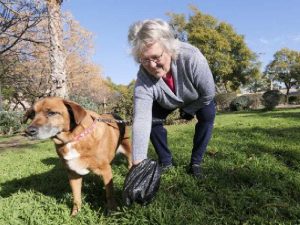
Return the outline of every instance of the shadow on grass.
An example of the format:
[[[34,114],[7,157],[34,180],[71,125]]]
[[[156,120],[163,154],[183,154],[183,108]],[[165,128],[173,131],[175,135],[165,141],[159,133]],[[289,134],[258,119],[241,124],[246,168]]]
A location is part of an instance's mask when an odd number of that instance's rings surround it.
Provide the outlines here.
[[[284,112],[278,111],[271,111],[269,112],[263,111],[260,113],[256,113],[252,115],[253,114],[244,115],[247,117],[258,117],[256,116],[263,117],[279,118],[283,118],[296,120],[300,120],[300,112],[290,112],[285,110]]]
[[[220,112],[216,114],[223,115],[239,115],[243,117],[257,117],[276,118],[283,118],[296,120],[300,120],[300,109],[299,107],[297,111],[294,109],[277,109],[272,111],[262,110],[261,109],[257,110],[244,111],[232,112]]]
[[[189,192],[188,198],[195,200],[196,198],[197,203],[206,202],[203,206],[207,212],[213,211],[215,215],[235,221],[231,224],[265,224],[266,220],[272,224],[297,224],[293,222],[298,221],[300,207],[297,201],[300,197],[300,182],[284,172],[277,170],[267,170],[263,168],[256,168],[252,166],[245,166],[229,168],[225,168],[219,165],[213,168],[209,168],[205,171],[208,177],[206,181],[202,181],[199,185],[203,192],[204,197],[199,199],[197,192]],[[259,218],[266,218],[259,222],[253,222]]]
[[[169,185],[175,184],[174,189],[167,187],[162,187],[170,192],[166,198],[171,198],[178,195],[182,202],[186,201],[192,204],[189,208],[194,208],[198,207],[208,215],[212,214],[219,218],[231,218],[232,224],[254,224],[264,224],[268,220],[275,224],[279,221],[288,224],[299,224],[293,222],[298,222],[300,206],[298,201],[300,198],[300,152],[298,146],[300,146],[300,124],[296,123],[291,127],[267,127],[265,128],[259,124],[255,127],[236,127],[232,126],[228,128],[220,127],[216,127],[213,132],[215,137],[211,141],[203,163],[203,172],[205,179],[200,181],[194,186],[190,179],[184,175],[189,180],[185,180],[179,177],[175,177]],[[170,139],[170,144],[179,151],[173,153],[175,160],[181,159],[177,162],[181,165],[188,159],[191,153],[192,138],[193,132],[184,129],[174,134]],[[273,112],[265,117],[279,117],[299,120],[300,113],[294,112],[290,112],[287,114],[283,112]],[[186,144],[189,137],[190,145],[183,145],[182,149],[178,147],[178,143],[186,133],[190,136],[184,139]],[[182,181],[181,187],[178,188],[181,179]],[[266,220],[257,221],[262,218],[266,218]],[[253,116],[246,113],[245,116]],[[180,157],[183,153],[184,149],[184,157]],[[254,116],[260,115],[256,113]],[[221,222],[218,224],[225,224]]]
[[[243,128],[239,129],[239,128],[230,129],[216,128],[214,130],[214,135],[218,137],[218,134],[222,135],[222,139],[218,140],[214,140],[216,145],[225,147],[228,149],[240,149],[249,155],[254,154],[257,156],[267,153],[275,157],[282,162],[286,162],[294,160],[300,161],[300,152],[295,150],[293,146],[298,142],[300,145],[300,140],[299,125],[294,127],[284,128],[263,128],[259,127]]]
[[[0,193],[1,197],[8,197],[19,191],[24,191],[31,190],[42,193],[42,194],[53,197],[58,200],[62,199],[65,193],[69,191],[67,175],[60,162],[61,161],[57,158],[52,157],[47,159],[42,160],[43,163],[47,165],[54,165],[54,168],[44,173],[29,176],[24,178],[16,179],[3,183],[2,184],[2,188]]]
[[[44,173],[42,173],[23,178],[17,179],[2,183],[1,186],[0,196],[4,198],[8,197],[16,193],[29,191],[29,190],[41,193],[46,196],[49,196],[54,198],[59,202],[66,200],[68,195],[72,195],[68,180],[67,171],[63,166],[59,158],[53,157],[41,160],[44,164],[54,166],[52,169]],[[99,209],[105,213],[106,204],[105,197],[105,190],[102,178],[89,172],[89,174],[83,177],[83,183],[82,190],[83,202],[86,202],[90,204],[91,208],[98,211]],[[122,195],[122,190],[115,189],[115,195],[117,202],[122,205],[122,202],[117,199],[121,199]],[[114,165],[120,165],[124,163],[124,157],[117,157],[114,161]],[[72,205],[71,198],[67,204],[71,210]]]
[[[244,218],[256,215],[278,218],[287,218],[296,219],[299,214],[295,211],[299,209],[299,204],[295,200],[300,198],[300,177],[295,175],[300,172],[300,153],[295,147],[295,143],[300,143],[299,126],[285,128],[265,128],[257,127],[253,128],[229,129],[224,130],[220,128],[215,129],[215,135],[222,132],[223,138],[213,144],[217,146],[221,146],[225,149],[221,149],[215,154],[207,154],[207,157],[216,162],[212,163],[213,167],[208,167],[206,172],[212,181],[212,186],[219,191],[215,193],[220,202],[216,201],[216,205],[229,204],[225,207],[231,208],[232,204],[241,206],[245,209],[238,208],[240,212],[236,212],[232,215],[238,219],[240,214]],[[226,197],[221,195],[227,193],[230,197]],[[273,210],[277,210],[276,215]],[[234,139],[229,138],[234,136]],[[266,208],[271,207],[271,209]]]

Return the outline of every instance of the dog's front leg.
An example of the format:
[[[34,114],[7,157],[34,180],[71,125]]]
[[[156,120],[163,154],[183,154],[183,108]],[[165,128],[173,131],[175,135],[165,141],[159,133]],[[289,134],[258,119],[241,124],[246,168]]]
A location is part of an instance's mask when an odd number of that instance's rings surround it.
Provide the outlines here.
[[[80,211],[81,207],[81,196],[82,180],[82,176],[81,176],[70,171],[68,174],[69,180],[69,181],[71,188],[73,196],[73,206],[71,214],[71,216],[74,216]]]

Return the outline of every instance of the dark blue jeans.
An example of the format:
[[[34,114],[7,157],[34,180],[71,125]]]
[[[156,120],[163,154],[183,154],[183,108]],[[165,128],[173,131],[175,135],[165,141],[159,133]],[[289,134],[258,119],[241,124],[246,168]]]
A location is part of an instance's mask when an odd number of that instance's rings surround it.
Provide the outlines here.
[[[193,141],[193,145],[190,163],[193,164],[200,164],[202,160],[208,144],[212,134],[213,126],[215,115],[215,105],[213,101],[210,104],[198,110],[196,113],[197,122],[195,126],[195,131]],[[163,126],[163,122],[157,122],[156,119],[166,119],[167,117],[173,110],[168,110],[163,108],[156,102],[153,103],[152,114],[153,120],[151,132],[150,139],[159,158],[159,162],[165,165],[172,163],[172,154],[168,146],[167,137],[167,130]]]

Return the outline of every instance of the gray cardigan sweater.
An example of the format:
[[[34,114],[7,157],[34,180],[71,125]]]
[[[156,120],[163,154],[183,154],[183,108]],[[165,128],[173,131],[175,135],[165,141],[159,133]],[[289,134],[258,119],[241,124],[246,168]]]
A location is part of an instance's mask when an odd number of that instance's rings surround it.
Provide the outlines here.
[[[181,108],[186,112],[194,115],[197,110],[210,103],[213,99],[215,95],[215,87],[214,80],[206,59],[198,49],[190,44],[181,42],[177,58],[171,62],[171,67],[175,88],[176,95],[174,94],[164,81],[162,78],[158,79],[151,75],[141,66],[138,72],[134,93],[134,110],[132,134],[133,160],[142,160],[147,158],[148,147],[152,121],[152,109],[153,101],[157,101],[161,106],[167,109],[172,109]]]

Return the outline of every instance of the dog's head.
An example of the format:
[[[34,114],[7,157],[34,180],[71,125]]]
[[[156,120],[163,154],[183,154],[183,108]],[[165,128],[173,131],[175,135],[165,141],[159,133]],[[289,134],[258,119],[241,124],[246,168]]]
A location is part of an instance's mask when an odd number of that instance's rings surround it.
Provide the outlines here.
[[[61,98],[55,97],[48,97],[38,101],[25,113],[24,118],[24,123],[29,119],[33,120],[24,132],[30,137],[38,139],[45,139],[49,138],[54,137],[61,132],[67,132],[71,130],[82,121],[87,114],[86,110],[76,103],[74,102],[65,100]]]

